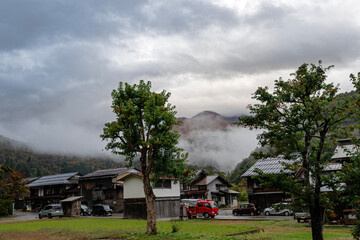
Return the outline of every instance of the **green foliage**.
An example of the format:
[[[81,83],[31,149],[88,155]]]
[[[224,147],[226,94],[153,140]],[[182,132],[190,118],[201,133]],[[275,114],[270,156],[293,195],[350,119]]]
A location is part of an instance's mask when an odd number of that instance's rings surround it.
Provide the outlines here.
[[[184,165],[187,155],[182,153],[182,150],[176,146],[178,143],[179,133],[173,130],[173,126],[178,124],[175,117],[176,112],[174,106],[167,102],[171,94],[164,91],[159,93],[151,92],[151,82],[139,81],[141,83],[132,85],[120,82],[118,88],[112,92],[112,109],[116,116],[116,120],[105,124],[104,131],[100,138],[108,141],[106,148],[116,154],[124,155],[131,166],[134,159],[140,156],[141,167],[142,172],[150,173],[156,178],[167,176],[182,177],[186,170]]]
[[[259,172],[260,177],[265,183],[272,187],[289,192],[307,204],[311,213],[313,237],[315,239],[322,239],[322,221],[325,207],[330,200],[319,189],[325,184],[321,173],[326,165],[331,159],[337,139],[347,137],[353,132],[353,126],[344,126],[346,121],[355,115],[359,108],[359,96],[357,95],[340,100],[337,94],[339,87],[326,82],[326,72],[334,66],[323,67],[319,61],[319,65],[302,64],[295,73],[291,74],[293,78],[286,81],[280,79],[275,81],[275,87],[271,93],[267,87],[258,88],[252,97],[260,102],[249,107],[251,116],[240,116],[238,125],[248,127],[252,129],[264,129],[263,133],[257,136],[262,145],[269,145],[275,149],[277,155],[282,155],[286,158],[297,160],[297,164],[285,166],[303,176],[303,183],[299,182],[296,177],[289,176],[285,174],[265,176]],[[358,90],[360,85],[359,76],[349,75],[356,90]]]
[[[12,214],[12,202],[17,199],[24,197],[29,191],[25,181],[24,176],[17,171],[12,170],[12,169],[5,165],[0,165],[0,216],[4,216]]]
[[[247,188],[247,183],[245,179],[241,179],[241,181],[237,184],[230,188],[233,190],[241,193],[237,195],[237,201],[240,202],[246,202],[248,201]]]
[[[25,177],[17,171],[11,171],[8,175],[8,176],[1,179],[0,180],[0,186],[2,186],[0,189],[0,199],[10,199],[14,200],[22,198],[29,192],[29,189],[25,181]]]
[[[174,221],[170,222],[173,223],[171,225],[172,231],[170,232],[175,233],[179,231],[180,231],[181,227],[178,222],[179,221]]]
[[[11,215],[13,210],[12,207],[12,200],[8,199],[0,199],[0,217],[5,216]]]

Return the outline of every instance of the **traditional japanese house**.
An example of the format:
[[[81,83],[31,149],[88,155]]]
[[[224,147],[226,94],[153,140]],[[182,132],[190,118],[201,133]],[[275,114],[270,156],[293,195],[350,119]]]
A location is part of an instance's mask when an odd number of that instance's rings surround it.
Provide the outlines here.
[[[81,177],[79,181],[80,191],[83,197],[82,201],[91,208],[95,204],[104,204],[108,205],[112,208],[114,212],[123,212],[124,210],[123,180],[121,179],[121,175],[129,172],[138,173],[139,171],[135,169],[121,168],[112,169],[100,170],[90,173]]]
[[[30,191],[30,195],[25,198],[26,205],[31,205],[32,209],[37,209],[51,203],[59,203],[63,199],[70,197],[79,195],[78,181],[80,176],[78,172],[74,172],[68,173],[54,175],[44,176],[39,178],[28,184]]]
[[[195,199],[212,200],[220,204],[227,206],[237,206],[237,196],[239,192],[229,189],[232,185],[225,179],[219,175],[208,175],[204,170],[200,170],[196,172],[196,173],[193,179],[190,184],[181,184],[181,199]]]
[[[282,191],[276,189],[272,189],[264,187],[261,187],[259,181],[253,178],[259,174],[254,170],[256,169],[260,170],[264,173],[271,174],[280,174],[282,171],[287,174],[293,174],[295,173],[285,168],[285,164],[292,164],[293,162],[292,160],[288,160],[281,158],[268,158],[264,159],[260,159],[243,174],[242,177],[247,179],[247,191],[249,202],[255,204],[256,207],[261,211],[275,203],[284,202],[291,202],[291,197],[287,195]]]
[[[156,215],[158,219],[179,219],[180,213],[180,183],[174,179],[170,178],[163,178],[153,185],[153,191],[156,197],[155,201],[155,205]],[[146,219],[146,215],[147,217],[145,198],[142,177],[140,173],[126,173],[120,177],[122,178],[124,185],[124,218],[133,218]]]

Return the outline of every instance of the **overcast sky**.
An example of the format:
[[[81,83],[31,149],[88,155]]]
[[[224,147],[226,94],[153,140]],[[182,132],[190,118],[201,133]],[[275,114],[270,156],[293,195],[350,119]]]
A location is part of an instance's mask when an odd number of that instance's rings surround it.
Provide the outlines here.
[[[67,152],[96,152],[103,147],[99,137],[104,123],[114,119],[110,107],[111,101],[110,94],[120,80],[135,84],[141,79],[152,82],[154,91],[166,90],[172,93],[171,102],[177,106],[178,116],[190,117],[204,110],[211,110],[227,116],[239,115],[246,112],[245,108],[251,101],[251,94],[260,86],[272,86],[274,80],[280,77],[287,78],[301,63],[316,63],[320,58],[325,66],[334,64],[335,68],[329,73],[329,79],[340,84],[342,91],[351,91],[348,75],[360,71],[360,3],[356,1],[309,1],[203,0],[111,1],[101,0],[73,1],[1,0],[0,12],[0,135],[31,143],[38,148]]]

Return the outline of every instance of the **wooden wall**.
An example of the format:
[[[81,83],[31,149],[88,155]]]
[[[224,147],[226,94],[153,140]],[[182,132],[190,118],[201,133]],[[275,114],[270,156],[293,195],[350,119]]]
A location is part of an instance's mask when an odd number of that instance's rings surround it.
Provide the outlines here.
[[[156,213],[158,219],[165,218],[178,218],[180,215],[180,198],[168,197],[161,198],[156,198],[155,205]],[[145,198],[139,198],[137,199],[124,199],[124,218],[137,219],[146,219],[147,216]]]

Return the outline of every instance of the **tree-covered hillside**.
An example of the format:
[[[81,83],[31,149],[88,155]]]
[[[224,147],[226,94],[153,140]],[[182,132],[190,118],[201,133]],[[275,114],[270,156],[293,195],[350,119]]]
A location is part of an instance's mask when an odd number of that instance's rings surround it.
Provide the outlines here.
[[[0,164],[4,164],[22,173],[25,173],[26,177],[32,177],[63,173],[72,172],[79,172],[82,174],[86,174],[99,169],[105,169],[110,168],[123,167],[126,163],[117,163],[110,159],[104,157],[100,158],[82,157],[66,155],[46,154],[34,151],[23,143],[16,142],[0,135]]]

